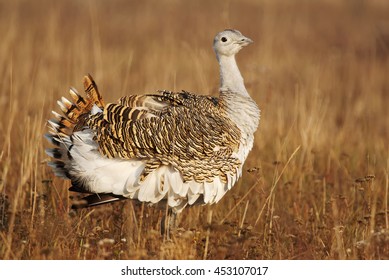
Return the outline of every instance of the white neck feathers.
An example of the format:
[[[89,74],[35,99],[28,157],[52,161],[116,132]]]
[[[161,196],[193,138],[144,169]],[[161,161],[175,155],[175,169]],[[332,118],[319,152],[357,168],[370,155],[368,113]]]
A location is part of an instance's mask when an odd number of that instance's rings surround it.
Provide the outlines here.
[[[249,95],[244,85],[244,81],[242,76],[239,70],[235,59],[235,55],[230,56],[222,55],[217,55],[217,59],[219,63],[220,69],[220,91],[227,91],[227,90],[247,96]]]

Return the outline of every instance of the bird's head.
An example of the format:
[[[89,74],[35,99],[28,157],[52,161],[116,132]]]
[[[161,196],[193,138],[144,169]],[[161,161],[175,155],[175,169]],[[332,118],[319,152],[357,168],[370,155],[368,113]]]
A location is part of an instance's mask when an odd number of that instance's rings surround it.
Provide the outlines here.
[[[213,44],[213,47],[218,57],[222,55],[227,56],[232,56],[238,53],[243,47],[248,45],[253,42],[250,38],[244,36],[237,30],[230,29],[226,29],[215,36]]]

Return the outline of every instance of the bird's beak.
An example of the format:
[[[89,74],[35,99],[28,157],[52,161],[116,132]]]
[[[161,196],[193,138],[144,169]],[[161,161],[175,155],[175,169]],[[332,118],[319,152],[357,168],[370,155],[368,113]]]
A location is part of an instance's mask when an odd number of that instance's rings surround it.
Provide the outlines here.
[[[254,42],[253,41],[253,40],[247,37],[242,37],[238,42],[237,40],[237,44],[241,45],[242,46],[246,46]]]

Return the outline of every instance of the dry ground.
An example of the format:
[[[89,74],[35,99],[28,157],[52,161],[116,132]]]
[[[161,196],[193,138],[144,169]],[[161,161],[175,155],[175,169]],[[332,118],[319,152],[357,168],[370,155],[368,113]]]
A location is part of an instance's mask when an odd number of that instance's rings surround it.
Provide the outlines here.
[[[0,0],[0,259],[330,259],[389,259],[388,190],[389,155],[389,2],[384,0],[366,1],[307,0],[183,1],[75,1],[16,1]],[[163,211],[127,201],[77,212],[70,212],[69,183],[54,177],[46,163],[48,158],[44,153],[45,142],[42,137],[50,111],[56,108],[55,100],[66,94],[70,84],[80,89],[82,76],[88,72],[93,75],[107,101],[114,101],[124,94],[150,92],[158,89],[187,90],[204,94],[216,94],[218,85],[218,67],[211,47],[213,35],[226,28],[237,28],[256,42],[239,53],[238,61],[249,91],[262,110],[262,117],[254,148],[245,165],[243,178],[217,205],[187,209],[180,217],[180,229],[169,242],[158,235]]]

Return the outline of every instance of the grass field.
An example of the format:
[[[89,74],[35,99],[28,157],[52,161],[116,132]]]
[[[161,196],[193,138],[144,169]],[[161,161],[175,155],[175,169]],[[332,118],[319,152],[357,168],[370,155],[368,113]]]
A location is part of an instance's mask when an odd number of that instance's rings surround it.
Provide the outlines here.
[[[389,178],[389,2],[384,0],[366,1],[307,0],[181,1],[98,1],[0,0],[0,259],[389,259]],[[46,164],[48,159],[43,150],[48,145],[42,136],[46,131],[46,121],[56,107],[56,100],[66,94],[70,85],[82,90],[82,77],[89,72],[94,77],[106,101],[111,102],[126,94],[153,92],[158,89],[186,90],[203,94],[217,94],[219,80],[217,63],[211,46],[214,35],[225,28],[236,28],[256,42],[238,54],[238,62],[249,92],[261,108],[261,120],[254,147],[245,165],[242,179],[217,205],[187,208],[179,218],[179,229],[169,241],[159,234],[163,211],[130,200],[76,212],[70,211],[72,193],[68,193],[69,182],[56,178]]]

